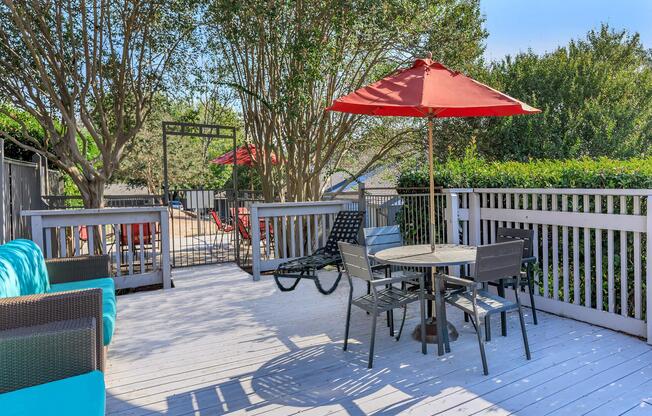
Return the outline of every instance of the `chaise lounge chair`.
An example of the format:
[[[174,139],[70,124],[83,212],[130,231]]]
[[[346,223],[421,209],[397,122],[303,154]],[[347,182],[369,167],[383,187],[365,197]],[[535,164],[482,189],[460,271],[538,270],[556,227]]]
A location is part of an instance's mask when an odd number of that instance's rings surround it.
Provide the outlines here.
[[[337,215],[325,246],[317,250],[310,255],[294,259],[280,264],[274,273],[274,278],[279,289],[284,292],[294,290],[297,286],[301,279],[310,279],[314,281],[319,292],[325,295],[331,294],[337,287],[342,275],[342,260],[339,251],[338,242],[357,243],[358,236],[364,217],[364,211],[340,211]],[[337,266],[338,276],[330,288],[324,289],[318,277],[318,271],[328,266]],[[289,287],[281,284],[280,278],[295,279]]]

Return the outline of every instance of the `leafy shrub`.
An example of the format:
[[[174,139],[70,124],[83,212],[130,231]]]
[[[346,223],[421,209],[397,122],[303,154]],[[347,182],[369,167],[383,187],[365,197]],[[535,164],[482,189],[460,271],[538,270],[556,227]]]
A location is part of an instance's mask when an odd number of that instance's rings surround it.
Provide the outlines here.
[[[587,158],[564,160],[539,160],[527,162],[488,162],[477,156],[473,148],[470,148],[464,158],[448,160],[435,166],[435,185],[447,188],[585,188],[612,189],[652,189],[652,157],[617,160],[604,157],[593,159]],[[428,164],[421,164],[417,166],[408,167],[401,171],[398,182],[398,187],[428,187]]]

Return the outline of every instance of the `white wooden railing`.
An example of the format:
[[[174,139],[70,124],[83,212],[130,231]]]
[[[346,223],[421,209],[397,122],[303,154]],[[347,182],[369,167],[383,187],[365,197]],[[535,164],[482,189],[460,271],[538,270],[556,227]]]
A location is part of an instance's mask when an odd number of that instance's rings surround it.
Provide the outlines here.
[[[497,227],[505,227],[533,229],[535,243],[534,247],[539,269],[534,277],[540,293],[535,299],[537,308],[550,312],[647,338],[652,344],[652,262],[647,262],[652,251],[652,220],[652,212],[648,213],[648,206],[652,207],[652,190],[578,189],[450,189],[447,215],[448,237],[450,242],[460,242],[475,245],[494,243]],[[523,297],[523,302],[528,303],[527,297]],[[448,221],[457,217],[459,221]]]
[[[308,255],[325,244],[328,237],[328,233],[336,215],[341,210],[350,209],[351,201],[321,201],[317,202],[281,203],[257,203],[252,205],[251,212],[252,272],[255,280],[260,280],[260,272],[273,270],[281,263],[300,256]]]
[[[141,207],[137,208],[119,208],[23,211],[22,215],[31,219],[32,238],[41,248],[46,258],[71,257],[92,254],[110,254],[112,266],[116,288],[131,288],[157,284],[162,284],[165,289],[171,287],[169,248],[169,238],[168,207]]]

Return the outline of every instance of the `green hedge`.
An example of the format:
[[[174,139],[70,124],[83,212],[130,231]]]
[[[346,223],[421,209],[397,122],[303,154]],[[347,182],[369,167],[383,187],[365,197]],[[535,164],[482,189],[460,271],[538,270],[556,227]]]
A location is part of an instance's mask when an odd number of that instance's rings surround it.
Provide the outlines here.
[[[623,160],[615,160],[606,158],[567,160],[544,160],[525,162],[487,162],[469,152],[465,158],[439,163],[435,168],[435,185],[447,188],[542,188],[550,187],[563,188],[575,188],[648,189],[652,188],[652,157]],[[428,167],[423,164],[417,166],[408,167],[401,171],[398,182],[398,187],[428,187]]]

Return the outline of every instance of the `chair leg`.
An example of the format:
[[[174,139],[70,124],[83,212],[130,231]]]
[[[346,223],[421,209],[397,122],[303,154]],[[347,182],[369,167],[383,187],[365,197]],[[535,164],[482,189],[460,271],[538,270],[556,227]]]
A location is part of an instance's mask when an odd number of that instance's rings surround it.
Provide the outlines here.
[[[372,327],[370,344],[370,348],[368,362],[368,368],[372,368],[373,364],[374,351],[375,337],[377,318],[377,311],[374,309],[372,320]]]
[[[507,336],[507,327],[506,312],[501,312],[500,314],[501,328],[501,334],[503,337]],[[499,296],[504,298],[505,296],[505,290],[504,281],[500,279],[498,287],[498,294]]]
[[[348,347],[348,342],[350,326],[351,311],[352,301],[353,287],[351,287],[349,293],[346,321],[345,332],[343,348],[344,351],[346,351]]]
[[[464,313],[464,320],[465,322],[469,322],[469,315],[466,313]]]
[[[401,322],[399,329],[398,334],[396,337],[396,341],[399,341],[403,330],[406,317],[407,307],[407,305],[404,305],[403,308],[403,314]]]
[[[518,295],[517,289],[515,289],[515,292],[519,317],[520,323],[526,355],[527,360],[531,360],[531,356],[527,336],[524,317],[522,310],[522,307],[519,300]]]
[[[526,274],[531,307],[533,318],[534,325],[538,325],[538,322],[534,297],[534,283],[533,278],[531,274],[531,268],[528,264]]]
[[[338,276],[333,284],[329,289],[325,289],[323,288],[319,279],[317,275],[317,271],[315,271],[314,280],[316,286],[319,292],[324,295],[328,295],[334,292],[337,287],[342,276],[342,270],[341,270],[338,265]]]
[[[478,324],[476,327],[476,332],[478,340],[481,356],[483,368],[484,375],[488,375],[488,367],[485,350],[484,345],[484,343],[482,339],[482,332]],[[479,324],[479,318],[476,312],[475,317],[475,322],[476,320]],[[488,316],[485,317],[485,322],[487,322],[487,318]]]
[[[488,315],[486,315],[484,319],[485,332],[485,336],[486,342],[490,342],[491,340],[491,329],[490,316]]]

